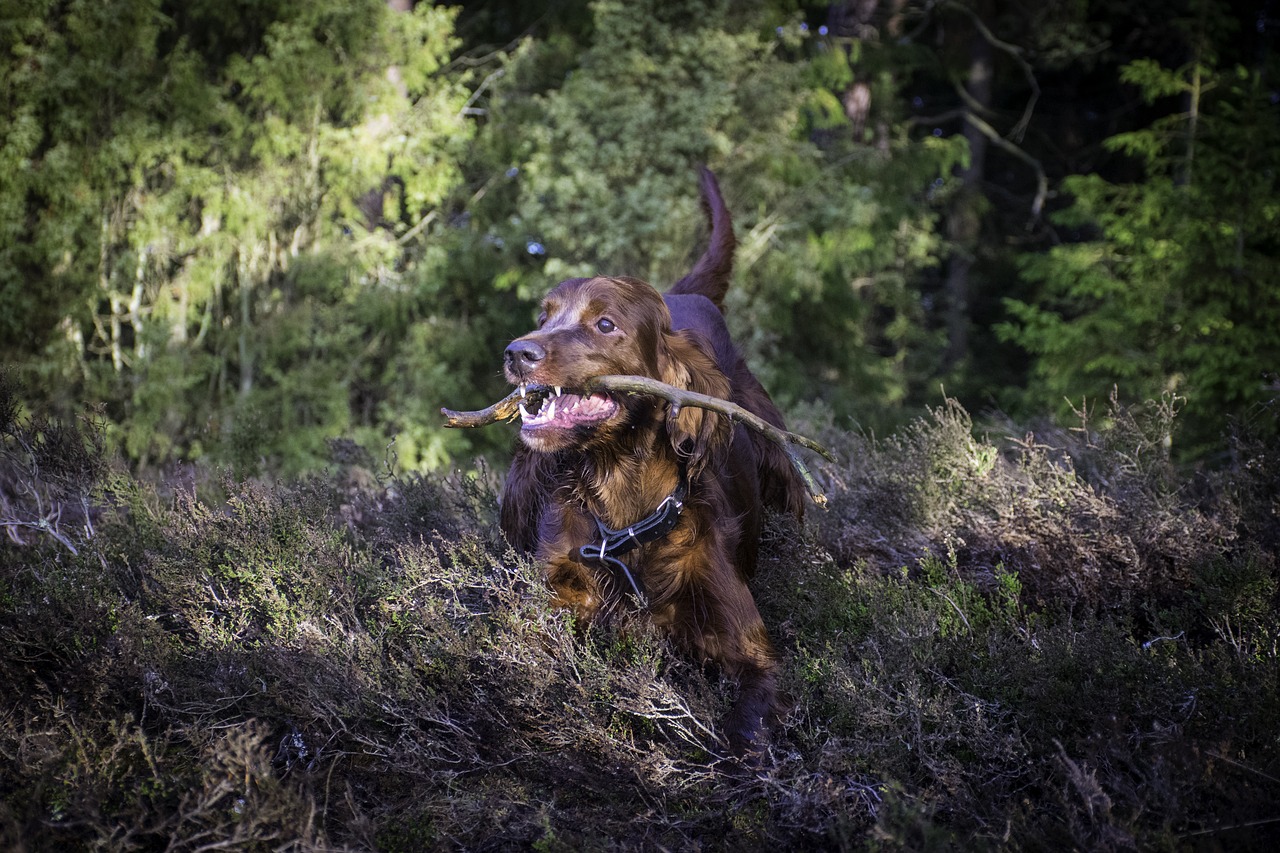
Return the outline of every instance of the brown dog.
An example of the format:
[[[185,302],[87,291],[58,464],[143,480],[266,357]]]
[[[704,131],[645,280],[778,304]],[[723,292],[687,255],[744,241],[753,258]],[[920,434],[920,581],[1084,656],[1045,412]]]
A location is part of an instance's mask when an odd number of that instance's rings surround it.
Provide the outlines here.
[[[661,297],[648,283],[620,276],[563,281],[545,297],[537,330],[512,342],[505,351],[506,379],[527,390],[519,445],[502,494],[502,527],[511,544],[543,559],[556,602],[587,621],[633,594],[654,620],[703,660],[713,660],[740,682],[740,697],[727,725],[731,745],[740,751],[753,744],[776,703],[776,656],[746,582],[755,572],[763,508],[802,514],[805,490],[782,450],[722,416],[686,406],[673,416],[666,401],[638,395],[580,394],[588,379],[607,374],[638,375],[735,402],[781,428],[783,417],[735,348],[721,314],[736,245],[731,222],[713,175],[704,169],[700,186],[712,228],[710,245],[692,271]]]

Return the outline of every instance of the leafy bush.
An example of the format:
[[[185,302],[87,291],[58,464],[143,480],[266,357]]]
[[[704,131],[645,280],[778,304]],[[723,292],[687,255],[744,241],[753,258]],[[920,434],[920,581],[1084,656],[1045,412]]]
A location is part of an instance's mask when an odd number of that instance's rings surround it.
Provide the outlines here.
[[[1103,144],[1134,159],[1146,171],[1143,182],[1113,183],[1098,174],[1068,176],[1062,183],[1073,203],[1055,216],[1060,224],[1089,236],[1020,259],[1023,276],[1041,287],[1033,301],[1005,298],[1011,321],[998,325],[996,333],[1024,347],[1032,356],[1032,380],[1027,393],[1041,410],[1059,408],[1083,394],[1100,399],[1117,386],[1129,402],[1175,390],[1186,397],[1185,425],[1177,448],[1190,459],[1214,450],[1228,417],[1240,418],[1275,404],[1276,326],[1280,318],[1280,303],[1267,287],[1278,231],[1275,211],[1276,151],[1262,142],[1279,130],[1265,73],[1244,67],[1216,68],[1204,59],[1204,31],[1195,28],[1195,61],[1174,69],[1163,68],[1154,58],[1139,59],[1120,69],[1120,80],[1135,87],[1149,103],[1178,92],[1192,104],[1143,128],[1109,137]],[[1209,5],[1196,13],[1214,15]]]

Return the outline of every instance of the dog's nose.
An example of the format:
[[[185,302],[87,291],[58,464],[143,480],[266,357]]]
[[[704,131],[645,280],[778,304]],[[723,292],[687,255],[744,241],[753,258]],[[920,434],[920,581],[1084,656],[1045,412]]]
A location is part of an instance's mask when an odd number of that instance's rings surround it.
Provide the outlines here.
[[[533,341],[521,339],[511,343],[505,350],[505,360],[507,368],[517,376],[523,376],[526,372],[531,370],[547,356],[546,350],[539,344]]]

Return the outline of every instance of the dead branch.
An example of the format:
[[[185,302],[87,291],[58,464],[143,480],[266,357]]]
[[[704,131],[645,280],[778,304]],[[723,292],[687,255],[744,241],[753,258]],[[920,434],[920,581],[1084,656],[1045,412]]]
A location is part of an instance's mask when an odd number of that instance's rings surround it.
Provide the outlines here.
[[[673,417],[685,405],[717,412],[760,433],[782,449],[804,482],[811,497],[819,506],[826,508],[826,496],[819,487],[796,449],[797,445],[818,453],[829,461],[836,461],[831,453],[815,441],[776,427],[743,407],[726,400],[678,388],[647,377],[610,375],[598,377],[588,382],[588,390],[646,394],[657,396],[670,402]]]
[[[1015,143],[1021,143],[1041,93],[1040,87],[1032,67],[1025,57],[1025,49],[999,39],[974,10],[959,2],[947,2],[942,4],[944,8],[962,13],[969,18],[975,29],[988,44],[1005,53],[1019,66],[1030,89],[1031,94],[1020,118],[1008,136]],[[957,86],[957,90],[963,90],[963,86]],[[961,91],[962,98],[968,93]]]
[[[501,421],[504,422],[514,420],[518,415],[521,392],[517,389],[498,402],[484,409],[472,411],[457,411],[442,407],[440,411],[447,419],[445,426],[449,428],[477,428]]]
[[[1014,143],[1001,136],[998,131],[970,109],[957,109],[931,116],[918,116],[907,119],[911,125],[936,124],[956,119],[961,119],[967,122],[989,139],[995,145],[1026,164],[1036,174],[1037,190],[1031,205],[1033,220],[1039,219],[1048,195],[1048,178],[1040,162]]]
[[[678,388],[648,377],[616,375],[605,375],[587,381],[584,391],[651,395],[670,402],[673,417],[684,405],[716,412],[761,434],[783,450],[804,482],[814,502],[825,508],[827,499],[798,452],[797,446],[820,454],[829,461],[836,461],[831,453],[820,444],[806,437],[776,427],[754,413],[730,401]],[[446,426],[472,428],[517,418],[521,395],[518,389],[500,401],[479,411],[458,411],[442,408],[441,412],[447,419]]]

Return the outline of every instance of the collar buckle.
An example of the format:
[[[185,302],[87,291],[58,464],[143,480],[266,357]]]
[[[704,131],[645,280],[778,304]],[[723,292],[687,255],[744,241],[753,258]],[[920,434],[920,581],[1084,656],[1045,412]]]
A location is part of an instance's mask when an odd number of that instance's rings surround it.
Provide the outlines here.
[[[688,484],[685,472],[681,470],[679,482],[675,490],[664,499],[652,514],[624,529],[612,529],[597,516],[593,516],[599,536],[598,540],[576,549],[575,558],[580,561],[588,560],[600,562],[609,568],[616,583],[620,576],[624,578],[640,605],[646,606],[647,602],[641,585],[628,567],[619,557],[641,546],[658,540],[666,536],[677,526],[688,491]]]

